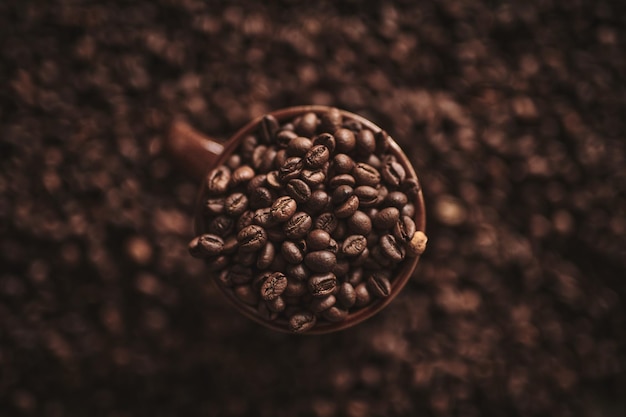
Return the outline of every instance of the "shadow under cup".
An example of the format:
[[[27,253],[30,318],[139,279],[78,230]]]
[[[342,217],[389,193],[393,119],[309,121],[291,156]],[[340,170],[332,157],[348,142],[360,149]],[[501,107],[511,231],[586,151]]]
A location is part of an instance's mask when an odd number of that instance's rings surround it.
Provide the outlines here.
[[[318,320],[315,326],[305,332],[307,334],[322,334],[345,329],[353,326],[375,315],[388,305],[400,292],[411,277],[419,260],[419,256],[411,257],[406,256],[396,268],[395,276],[390,277],[391,289],[388,297],[375,299],[369,304],[350,313],[343,321],[337,322]],[[410,161],[398,145],[391,137],[387,136],[388,140],[388,147],[386,152],[394,155],[396,159],[405,169],[407,179],[414,179],[417,185],[417,192],[413,194],[413,199],[408,202],[413,203],[415,210],[414,220],[417,231],[425,231],[426,217],[423,196],[417,175]],[[218,279],[214,279],[221,291],[239,311],[251,319],[273,330],[285,332],[290,332],[288,320],[284,318],[278,318],[274,320],[267,320],[258,313],[256,308],[241,301],[235,294],[232,289],[221,283]],[[224,144],[223,150],[208,167],[207,172],[224,163],[237,149],[246,136],[257,134],[263,117],[258,117],[242,128]],[[330,107],[314,105],[285,108],[268,114],[272,116],[281,124],[292,120],[304,114],[311,112],[320,115],[330,111]],[[194,228],[196,235],[207,233],[207,226],[203,208],[206,201],[209,197],[206,183],[204,180],[198,196],[194,217]],[[357,122],[374,133],[383,130],[370,121],[358,115],[343,110],[339,110],[344,122],[349,121]]]

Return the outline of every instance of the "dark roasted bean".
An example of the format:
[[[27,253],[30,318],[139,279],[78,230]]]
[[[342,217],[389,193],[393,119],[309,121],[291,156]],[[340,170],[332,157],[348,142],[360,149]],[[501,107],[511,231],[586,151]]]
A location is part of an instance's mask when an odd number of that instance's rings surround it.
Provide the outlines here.
[[[357,133],[356,138],[356,153],[362,156],[366,156],[371,154],[375,151],[376,147],[376,143],[374,135],[372,131],[368,129],[363,129]]]
[[[274,312],[279,313],[285,310],[286,304],[284,299],[281,295],[271,300],[268,300],[266,304],[269,310]]]
[[[331,322],[339,322],[343,321],[347,318],[348,314],[348,310],[341,309],[336,306],[334,306],[322,312],[322,316],[327,320]]]
[[[255,252],[246,251],[245,248],[243,251],[240,246],[237,251],[232,258],[233,262],[236,264],[242,265],[247,267],[251,267],[256,263],[257,255]]]
[[[374,187],[380,183],[380,174],[377,169],[368,164],[360,162],[355,165],[351,173],[354,177],[356,181],[357,185],[366,185]]]
[[[252,252],[256,251],[260,249],[264,246],[267,241],[267,234],[263,228],[257,225],[250,225],[243,229],[238,233],[237,238],[240,244],[240,250],[247,252]]]
[[[268,172],[266,176],[265,183],[270,188],[274,190],[280,190],[282,187],[282,183],[277,170],[273,170],[269,172]]]
[[[225,254],[231,254],[235,252],[238,248],[239,243],[235,235],[231,235],[224,239],[224,244],[222,249],[222,253]]]
[[[354,189],[354,193],[359,199],[360,207],[366,208],[375,206],[379,200],[379,193],[377,189],[373,187],[369,186],[359,186]]]
[[[346,225],[345,221],[340,221],[338,220],[337,226],[333,232],[331,233],[331,237],[338,240],[343,240],[348,233],[348,229]]]
[[[265,207],[263,208],[257,209],[254,213],[253,219],[252,220],[254,224],[267,228],[271,227],[277,223],[273,218],[271,212],[271,207]]]
[[[403,167],[400,163],[394,161],[390,161],[383,165],[381,169],[381,174],[383,179],[390,185],[394,187],[398,187],[404,180],[406,176],[406,173]]]
[[[299,177],[306,182],[306,183],[312,187],[317,186],[323,183],[326,177],[326,176],[323,170],[317,170],[303,169]]]
[[[256,311],[259,316],[264,320],[268,321],[272,321],[277,319],[279,315],[275,312],[270,309],[268,305],[268,302],[264,301],[260,301],[257,306],[257,310]]]
[[[355,287],[360,283],[364,280],[363,279],[364,273],[363,268],[359,267],[355,268],[352,268],[349,272],[346,277],[346,282],[350,283],[353,287]]]
[[[407,178],[401,183],[400,190],[404,192],[410,199],[414,201],[418,196],[420,191],[420,187],[418,181],[414,178]]]
[[[296,138],[298,136],[295,132],[287,130],[280,130],[276,135],[276,143],[279,147],[284,148],[288,146],[292,139]]]
[[[312,192],[310,199],[306,202],[306,208],[309,213],[314,214],[319,212],[325,210],[330,203],[330,197],[325,191],[321,190],[316,190]]]
[[[208,232],[221,237],[225,237],[233,231],[235,225],[235,221],[232,217],[221,215],[216,217],[209,223],[208,228]]]
[[[381,155],[387,152],[389,148],[389,136],[386,131],[382,130],[381,130],[375,133],[376,148],[375,150],[376,154]]]
[[[334,135],[336,143],[336,148],[337,152],[348,153],[354,149],[356,145],[356,139],[353,131],[345,128],[340,128],[335,131]]]
[[[354,161],[348,155],[344,154],[336,154],[333,159],[332,166],[336,175],[351,173],[355,165]]]
[[[332,133],[341,127],[342,122],[342,118],[341,113],[337,108],[332,108],[325,112],[320,115],[320,128],[322,132],[327,132]]]
[[[327,231],[320,229],[311,230],[306,239],[306,241],[309,250],[313,251],[322,250],[328,248],[331,241],[331,236]]]
[[[230,169],[225,166],[221,166],[211,170],[207,175],[206,179],[206,183],[207,187],[209,193],[213,195],[222,194],[227,191],[230,180]]]
[[[307,267],[316,272],[327,272],[332,271],[337,262],[336,255],[329,251],[323,251],[315,251],[307,253],[304,258],[304,261]]]
[[[360,282],[355,288],[355,306],[362,307],[370,303],[372,299],[372,297],[365,282]]]
[[[271,265],[274,260],[275,252],[275,247],[271,242],[267,242],[263,248],[259,252],[258,257],[256,263],[257,268],[261,270],[266,269]]]
[[[398,262],[405,258],[406,251],[403,245],[391,234],[386,234],[388,235],[383,235],[380,239],[380,245],[382,252],[395,262]]]
[[[406,216],[413,218],[415,218],[414,217],[416,213],[414,204],[410,203],[405,205],[401,208],[401,215]]]
[[[262,145],[258,145],[254,150],[252,154],[251,160],[252,166],[254,169],[258,171],[262,164],[264,155],[267,150],[267,146]]]
[[[309,112],[302,115],[296,123],[295,126],[295,132],[302,136],[310,137],[314,135],[317,128],[319,122],[318,118],[316,114],[312,112]]]
[[[327,212],[321,214],[315,219],[314,224],[314,229],[321,229],[325,231],[330,234],[332,234],[336,228],[338,224],[338,219],[333,213]]]
[[[377,271],[372,274],[368,279],[367,286],[370,292],[374,295],[381,298],[385,298],[389,296],[391,292],[391,286],[390,282],[388,278],[384,273]]]
[[[288,277],[291,278],[302,281],[306,280],[310,276],[310,272],[306,266],[301,263],[296,264],[292,264],[287,266],[285,270]]]
[[[233,154],[231,155],[230,155],[225,163],[225,164],[231,171],[232,172],[241,166],[241,155],[237,154]]]
[[[226,214],[234,217],[242,214],[248,207],[248,199],[246,195],[242,193],[237,192],[232,194],[225,198],[225,210]]]
[[[209,234],[204,234],[197,237],[192,240],[189,245],[189,251],[192,256],[199,257],[203,257],[219,255],[223,249],[224,243],[223,239],[217,235]]]
[[[283,222],[289,219],[295,212],[297,207],[297,203],[292,197],[286,196],[282,196],[277,199],[271,206],[271,211],[272,219],[278,222]]]
[[[254,176],[248,183],[246,187],[247,193],[249,194],[256,189],[262,186],[266,185],[266,178],[267,178],[266,174],[261,174]]]
[[[335,189],[332,195],[331,200],[333,204],[338,205],[343,203],[352,195],[354,191],[352,187],[348,185],[341,185]]]
[[[257,209],[271,206],[275,198],[275,197],[272,191],[265,187],[259,187],[249,193],[249,204],[252,209]]]
[[[394,226],[393,230],[393,234],[396,239],[401,242],[409,242],[412,238],[416,230],[416,226],[414,222],[410,217],[406,216],[402,216]]]
[[[402,208],[408,204],[408,197],[403,193],[399,191],[392,191],[387,194],[383,201],[383,205],[388,206],[392,206],[402,210]]]
[[[342,247],[342,251],[346,256],[353,257],[358,256],[367,246],[367,239],[362,235],[351,235],[346,238],[343,243]]]
[[[315,297],[311,302],[310,307],[311,311],[315,313],[319,313],[331,307],[335,304],[336,300],[335,296],[331,294],[324,297]]]
[[[287,153],[286,149],[281,149],[277,151],[273,165],[274,169],[278,169],[284,165],[289,157],[289,155],[287,155]]]
[[[356,211],[353,215],[347,218],[347,225],[350,230],[355,233],[366,236],[371,232],[372,228],[372,223],[370,217],[361,211]]]
[[[260,293],[262,298],[267,301],[272,300],[276,298],[282,294],[285,290],[287,286],[288,281],[286,276],[279,272],[274,272],[268,276],[261,286]]]
[[[241,285],[233,287],[233,291],[237,298],[244,303],[252,306],[256,306],[259,300],[259,296],[255,293],[249,285]]]
[[[279,128],[279,124],[275,117],[271,115],[265,115],[262,119],[260,125],[260,137],[265,143],[269,143],[273,142],[275,135]]]
[[[286,160],[284,165],[279,168],[278,173],[279,178],[282,182],[286,182],[291,179],[296,178],[300,175],[303,168],[303,159],[299,157],[291,157]]]
[[[221,255],[219,256],[210,258],[206,260],[206,265],[208,270],[211,271],[219,271],[226,267],[230,264],[231,260],[228,256]]]
[[[326,296],[334,292],[337,285],[337,281],[335,276],[332,272],[328,272],[323,274],[317,274],[310,277],[308,281],[308,288],[311,295],[315,297],[319,297]]]
[[[253,277],[252,275],[252,271],[250,268],[243,265],[233,265],[229,271],[230,276],[229,279],[233,284],[238,285],[245,284],[251,281]]]
[[[281,248],[281,252],[283,256],[286,261],[292,264],[298,264],[302,262],[304,258],[304,254],[295,242],[286,240],[282,243]]]
[[[356,301],[356,293],[354,288],[352,284],[348,282],[344,282],[339,286],[339,290],[337,295],[337,299],[339,303],[343,308],[348,309],[354,305]]]
[[[261,163],[258,169],[258,172],[265,173],[271,170],[274,166],[275,161],[277,152],[274,147],[269,147],[265,152],[262,157]]]
[[[334,138],[332,134],[328,133],[322,133],[313,139],[313,144],[316,145],[322,145],[326,147],[330,153],[333,153],[335,149],[336,145],[335,139]]]
[[[388,207],[379,211],[374,217],[372,222],[375,227],[382,230],[392,228],[399,219],[400,217],[400,213],[398,209],[394,207]]]
[[[289,156],[296,156],[300,157],[304,156],[307,152],[313,145],[312,141],[308,138],[300,136],[292,139],[289,143],[286,149]]]
[[[305,237],[307,233],[312,227],[312,220],[309,214],[302,212],[298,212],[293,215],[285,224],[283,229],[286,237],[290,239],[299,239]]]
[[[359,198],[355,195],[351,195],[346,201],[335,209],[334,213],[336,217],[341,219],[350,217],[358,210],[359,206]]]
[[[314,327],[316,322],[316,317],[313,313],[306,311],[302,312],[299,312],[292,315],[289,320],[289,328],[292,332],[297,333],[302,333],[307,331]]]
[[[307,183],[300,179],[290,179],[286,186],[286,190],[289,195],[298,203],[306,203],[310,198],[312,193],[311,189]]]
[[[236,222],[235,227],[237,232],[244,228],[254,223],[253,222],[255,212],[251,210],[246,210],[245,212],[240,215]]]
[[[348,272],[350,268],[351,264],[348,260],[344,259],[340,259],[336,264],[332,271],[335,275],[336,276],[340,277],[344,277]]]
[[[343,185],[346,185],[351,187],[352,188],[355,186],[356,182],[353,176],[348,174],[340,174],[335,176],[328,181],[328,184],[331,189],[335,189]]]
[[[254,178],[256,172],[249,165],[245,165],[239,167],[235,169],[231,176],[231,186],[235,187],[236,186],[247,182]]]
[[[217,198],[209,198],[205,205],[205,214],[210,215],[216,215],[224,213],[224,197],[219,197]]]
[[[288,283],[284,293],[285,297],[299,297],[307,293],[308,289],[307,282],[302,281],[295,279],[288,279]]]

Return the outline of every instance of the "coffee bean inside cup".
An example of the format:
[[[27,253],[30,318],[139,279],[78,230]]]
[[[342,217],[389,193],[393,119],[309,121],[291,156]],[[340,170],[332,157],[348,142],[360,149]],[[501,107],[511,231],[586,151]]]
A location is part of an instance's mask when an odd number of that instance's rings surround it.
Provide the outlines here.
[[[330,107],[327,111],[306,112],[285,120],[279,120],[273,116],[262,117],[255,131],[243,138],[226,163],[213,168],[206,175],[198,234],[189,245],[190,254],[205,260],[218,285],[262,322],[270,322],[284,330],[299,333],[349,320],[351,316],[392,297],[395,278],[405,265],[424,251],[427,239],[412,217],[418,204],[415,191],[417,182],[405,158],[401,158],[389,147],[389,137],[383,130],[376,131]]]

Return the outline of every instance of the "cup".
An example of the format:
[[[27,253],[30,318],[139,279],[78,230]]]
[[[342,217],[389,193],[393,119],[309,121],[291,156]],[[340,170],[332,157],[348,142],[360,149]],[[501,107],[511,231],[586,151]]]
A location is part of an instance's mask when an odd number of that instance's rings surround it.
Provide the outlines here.
[[[234,134],[231,138],[224,142],[208,137],[192,129],[185,121],[174,121],[166,142],[166,150],[184,171],[202,182],[199,192],[194,217],[194,229],[197,236],[206,232],[205,217],[203,213],[203,206],[208,197],[208,189],[204,180],[206,173],[224,163],[238,148],[244,138],[258,133],[263,120],[263,116],[254,119]],[[398,266],[394,275],[390,281],[389,295],[383,298],[379,298],[364,307],[351,311],[344,320],[338,322],[319,320],[305,334],[323,334],[346,329],[362,322],[380,312],[398,295],[414,273],[420,257],[421,252],[415,256],[406,258]],[[388,145],[386,152],[394,156],[404,169],[407,179],[412,179],[416,185],[410,197],[415,209],[413,217],[417,232],[425,232],[426,216],[423,197],[418,177],[412,164],[400,147],[392,138],[385,134]],[[241,301],[231,289],[214,279],[221,292],[232,304],[241,313],[265,327],[282,332],[290,332],[287,317],[270,320],[261,316],[255,307]],[[268,114],[281,124],[288,122],[308,113],[313,113],[319,116],[330,111],[330,107],[318,105],[308,105],[285,108]],[[338,110],[344,122],[358,124],[375,133],[383,130],[369,120],[356,114],[343,110]]]

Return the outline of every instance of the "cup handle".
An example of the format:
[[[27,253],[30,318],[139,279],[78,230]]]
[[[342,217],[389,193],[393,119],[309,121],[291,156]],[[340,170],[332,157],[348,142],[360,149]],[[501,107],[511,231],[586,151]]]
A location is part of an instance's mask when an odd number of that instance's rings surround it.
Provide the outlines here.
[[[203,134],[192,128],[186,121],[178,119],[173,121],[171,125],[165,141],[165,149],[166,153],[182,172],[183,172],[199,182],[202,181],[210,166],[215,165],[224,148],[223,144],[219,141]]]

